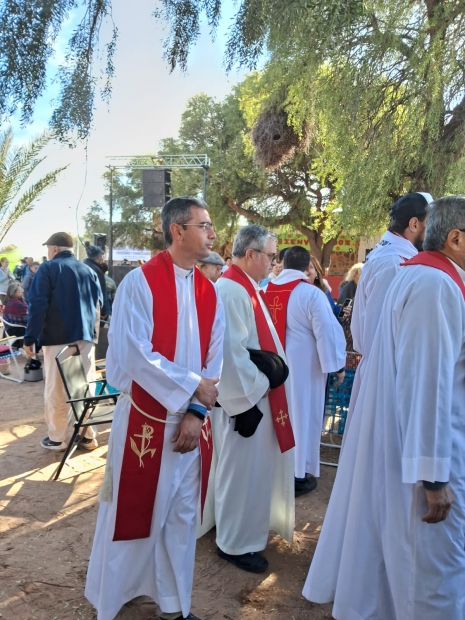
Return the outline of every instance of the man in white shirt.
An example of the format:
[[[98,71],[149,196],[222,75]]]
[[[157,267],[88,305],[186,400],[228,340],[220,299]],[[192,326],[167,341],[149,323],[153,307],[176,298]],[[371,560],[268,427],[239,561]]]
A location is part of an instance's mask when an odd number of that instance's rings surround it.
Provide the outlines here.
[[[393,281],[385,297],[379,323],[342,453],[332,494],[303,594],[309,600],[319,603],[334,601],[333,617],[338,620],[463,620],[465,614],[465,347],[465,198],[452,196],[433,202],[429,213],[423,252],[407,261]]]
[[[246,571],[257,573],[267,570],[268,562],[260,552],[266,548],[270,529],[278,532],[286,541],[292,542],[294,525],[294,439],[289,412],[286,376],[285,355],[258,282],[269,274],[276,257],[276,237],[264,227],[255,224],[244,227],[237,233],[233,246],[234,263],[218,282],[218,289],[225,308],[226,324],[224,346],[224,365],[219,386],[218,403],[222,406],[212,411],[213,434],[217,463],[215,475],[211,482],[215,498],[211,504],[214,514],[206,515],[207,528],[216,525],[218,553],[225,560]],[[281,357],[276,383],[274,373],[265,374],[251,358],[266,351]]]
[[[267,286],[266,296],[280,340],[285,350],[288,364],[291,400],[290,412],[296,441],[295,456],[295,497],[313,491],[317,485],[316,477],[320,476],[320,443],[328,372],[339,373],[336,385],[343,382],[346,357],[346,343],[343,330],[335,316],[324,292],[312,284],[305,274],[310,264],[311,255],[302,245],[288,248],[284,256],[282,272]]]
[[[140,268],[127,274],[117,291],[110,330],[107,363],[107,379],[122,392],[115,411],[93,547],[88,570],[85,595],[97,609],[98,620],[113,620],[123,604],[141,595],[150,596],[157,604],[157,617],[164,620],[197,620],[190,610],[195,554],[196,518],[199,492],[204,499],[212,454],[211,435],[208,413],[214,405],[218,392],[216,386],[221,371],[224,317],[221,301],[214,286],[195,267],[196,262],[210,253],[215,235],[206,204],[192,196],[171,199],[163,208],[161,218],[167,250],[159,253]]]
[[[430,194],[421,192],[414,192],[401,197],[390,207],[389,212],[391,220],[388,229],[377,246],[370,253],[364,266],[358,284],[352,312],[351,327],[354,350],[363,356],[355,376],[345,430],[347,431],[359,391],[366,361],[369,356],[388,288],[400,269],[400,265],[404,260],[412,258],[421,250],[425,234],[428,204],[434,200]]]

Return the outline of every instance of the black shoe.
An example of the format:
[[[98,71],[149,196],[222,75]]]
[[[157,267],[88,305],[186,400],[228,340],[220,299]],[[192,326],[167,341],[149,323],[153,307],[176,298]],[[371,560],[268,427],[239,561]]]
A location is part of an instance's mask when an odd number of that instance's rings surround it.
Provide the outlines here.
[[[66,450],[67,446],[66,442],[57,442],[53,441],[48,437],[45,438],[40,441],[41,448],[42,447],[46,449],[54,451],[61,452]]]
[[[306,478],[303,479],[295,478],[295,497],[298,497],[307,494],[311,492],[317,488],[317,480],[312,474],[307,474]]]
[[[185,617],[181,615],[174,619],[177,620],[201,620],[200,618],[191,613],[189,613],[187,617]]]
[[[217,546],[217,552],[219,556],[239,568],[248,572],[259,573],[266,571],[268,567],[268,562],[265,557],[257,553],[252,552],[239,555],[231,555],[224,552]]]

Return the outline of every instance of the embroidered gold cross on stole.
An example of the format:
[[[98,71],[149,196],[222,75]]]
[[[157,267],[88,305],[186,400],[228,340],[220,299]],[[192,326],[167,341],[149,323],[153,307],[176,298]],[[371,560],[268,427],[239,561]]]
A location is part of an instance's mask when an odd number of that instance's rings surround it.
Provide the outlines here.
[[[280,299],[276,296],[273,301],[273,305],[269,305],[270,312],[272,316],[273,322],[276,323],[277,321],[277,317],[276,315],[277,311],[282,309],[283,305],[278,303]]]
[[[210,425],[206,423],[206,419],[202,426],[201,432],[204,439],[208,446],[209,446],[209,440],[212,435],[212,431]]]
[[[279,415],[276,419],[276,423],[277,422],[283,425],[284,427],[286,423],[286,419],[289,417],[287,413],[285,413],[281,410],[279,411]]]
[[[142,424],[142,434],[137,434],[133,437],[141,437],[141,445],[139,450],[136,443],[132,437],[130,437],[131,447],[136,454],[139,458],[139,466],[144,468],[143,458],[146,454],[150,454],[153,459],[156,449],[151,449],[148,447],[153,436],[154,430],[151,426],[147,424]]]

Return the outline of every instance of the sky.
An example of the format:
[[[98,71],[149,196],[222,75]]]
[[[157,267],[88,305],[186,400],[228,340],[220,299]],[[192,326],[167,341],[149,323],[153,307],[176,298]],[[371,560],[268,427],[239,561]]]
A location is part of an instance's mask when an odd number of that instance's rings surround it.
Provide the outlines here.
[[[46,191],[31,213],[24,215],[12,228],[1,244],[16,244],[25,254],[38,258],[45,254],[42,245],[53,232],[66,231],[75,234],[84,230],[82,218],[93,201],[103,202],[103,186],[102,177],[109,157],[139,155],[155,152],[161,138],[177,136],[182,113],[189,98],[202,91],[220,100],[229,92],[232,86],[243,78],[243,74],[233,72],[227,75],[222,65],[228,23],[231,15],[224,15],[216,41],[212,42],[206,27],[189,57],[188,72],[184,74],[177,70],[171,74],[163,57],[163,41],[168,31],[151,16],[155,6],[154,0],[113,0],[113,16],[119,31],[115,63],[116,73],[113,82],[113,93],[109,106],[97,99],[94,117],[94,127],[88,141],[87,160],[83,143],[74,149],[56,144],[48,145],[44,151],[46,158],[37,169],[37,176],[68,164],[68,168],[61,173],[55,186]],[[33,124],[23,129],[13,121],[15,137],[19,143],[29,140],[34,135],[47,128],[51,101],[56,91],[52,83],[48,91],[38,104]],[[64,53],[67,36],[63,36],[60,41],[50,71],[59,63]],[[73,27],[73,20],[69,20],[63,35],[69,34]]]

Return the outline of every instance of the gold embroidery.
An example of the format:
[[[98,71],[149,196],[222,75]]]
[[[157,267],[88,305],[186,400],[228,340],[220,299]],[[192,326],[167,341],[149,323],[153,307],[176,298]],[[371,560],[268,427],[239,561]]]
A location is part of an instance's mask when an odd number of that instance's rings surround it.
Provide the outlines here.
[[[153,436],[154,431],[153,427],[152,427],[147,424],[142,424],[142,434],[133,436],[141,438],[141,445],[139,450],[136,443],[132,437],[130,437],[131,447],[138,457],[139,457],[140,467],[144,467],[143,458],[146,454],[151,454],[152,459],[157,449],[149,449],[148,447]]]
[[[207,419],[206,418],[201,428],[202,435],[208,446],[209,448],[209,439],[212,435],[212,431],[210,425],[207,421]]]
[[[281,423],[283,427],[284,427],[286,423],[286,419],[288,418],[288,414],[283,412],[284,411],[280,410],[279,415],[276,419],[276,422]]]
[[[282,310],[283,306],[282,304],[278,304],[279,299],[280,298],[276,296],[273,301],[273,305],[269,305],[270,312],[272,316],[273,321],[276,325],[277,321],[277,318],[276,314],[278,310]]]

